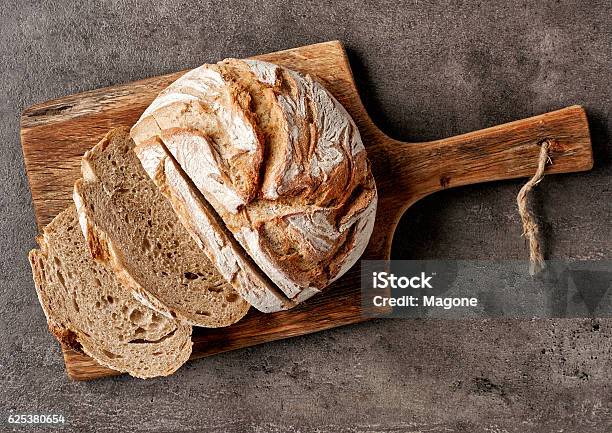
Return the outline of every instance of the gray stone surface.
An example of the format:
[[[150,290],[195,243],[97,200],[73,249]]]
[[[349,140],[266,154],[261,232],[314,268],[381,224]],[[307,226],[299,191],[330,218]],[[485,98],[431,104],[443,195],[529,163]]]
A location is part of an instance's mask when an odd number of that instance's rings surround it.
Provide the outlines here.
[[[435,432],[610,431],[612,427],[612,320],[376,321],[225,354],[191,363],[171,378],[143,381],[123,377],[76,384],[66,378],[58,346],[46,330],[44,317],[36,299],[26,255],[33,246],[36,230],[19,140],[19,112],[30,104],[77,92],[191,67],[228,56],[239,57],[338,38],[346,44],[362,96],[372,117],[391,136],[410,141],[421,141],[470,131],[578,103],[588,108],[597,165],[591,173],[546,177],[539,192],[550,257],[611,258],[611,197],[610,126],[612,50],[610,1],[464,2],[439,1],[315,2],[85,1],[32,1],[4,0],[0,6],[0,258],[0,300],[2,307],[0,353],[0,432],[14,428],[6,423],[9,413],[63,413],[67,430],[111,432],[124,428],[130,431],[329,432]],[[521,182],[514,181],[450,190],[425,199],[407,212],[395,239],[394,258],[524,258],[525,251],[513,200]]]

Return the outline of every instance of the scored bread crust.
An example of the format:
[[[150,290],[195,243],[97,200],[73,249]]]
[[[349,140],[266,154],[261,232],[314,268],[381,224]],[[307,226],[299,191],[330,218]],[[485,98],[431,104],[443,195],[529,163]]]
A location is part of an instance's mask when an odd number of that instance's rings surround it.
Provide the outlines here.
[[[169,319],[141,304],[132,297],[129,290],[122,286],[112,271],[91,259],[86,243],[80,231],[75,207],[71,206],[56,217],[43,231],[43,235],[38,238],[39,248],[30,251],[29,257],[38,298],[48,322],[49,329],[59,342],[77,350],[81,350],[101,364],[115,370],[141,378],[170,375],[188,360],[191,353],[191,326],[174,319]]]
[[[161,191],[170,201],[179,218],[187,230],[227,281],[231,283],[239,294],[254,307],[263,312],[267,313],[284,310],[293,307],[294,303],[289,300],[274,285],[270,283],[242,252],[231,235],[226,233],[214,212],[200,196],[199,191],[189,183],[175,162],[158,139],[155,138],[136,147],[135,150],[145,170]]]
[[[105,138],[84,155],[82,162],[82,178],[75,183],[73,198],[78,212],[81,229],[94,259],[113,269],[119,280],[132,291],[133,297],[145,305],[170,318],[178,318],[194,326],[211,327],[223,327],[237,322],[248,312],[249,306],[223,278],[179,222],[170,204],[161,194],[146,174],[133,151],[134,144],[129,136],[127,127],[110,131]],[[165,249],[171,243],[176,245],[173,250]],[[155,218],[168,218],[164,223]]]
[[[157,140],[179,165],[184,174],[198,189],[255,264],[293,301],[300,302],[317,293],[346,272],[358,259],[365,249],[373,229],[377,202],[376,187],[358,129],[346,111],[317,81],[290,70],[262,61],[229,59],[214,65],[205,65],[189,72],[161,92],[130,131],[138,147],[144,146],[138,157],[147,159],[149,144]],[[189,225],[184,216],[180,220]],[[245,160],[251,164],[245,169]]]

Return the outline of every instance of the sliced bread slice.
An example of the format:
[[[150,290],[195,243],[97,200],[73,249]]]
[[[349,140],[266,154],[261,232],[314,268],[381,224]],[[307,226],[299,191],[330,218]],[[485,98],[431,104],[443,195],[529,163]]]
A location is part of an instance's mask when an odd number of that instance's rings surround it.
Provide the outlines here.
[[[168,318],[136,301],[127,289],[120,284],[112,271],[92,260],[85,240],[80,230],[75,206],[71,206],[56,217],[44,230],[38,241],[41,248],[30,251],[29,257],[39,300],[47,319],[50,330],[62,344],[81,349],[104,366],[142,378],[147,378],[171,374],[187,361],[191,352],[191,327],[183,322]]]
[[[125,286],[129,287],[136,298],[143,303],[169,317],[178,318],[196,326],[211,327],[222,327],[236,322],[248,312],[249,305],[218,272],[178,220],[172,207],[143,169],[133,150],[134,144],[126,127],[112,131],[83,157],[82,164],[83,179],[76,181],[74,195],[81,227],[94,258],[111,267]]]

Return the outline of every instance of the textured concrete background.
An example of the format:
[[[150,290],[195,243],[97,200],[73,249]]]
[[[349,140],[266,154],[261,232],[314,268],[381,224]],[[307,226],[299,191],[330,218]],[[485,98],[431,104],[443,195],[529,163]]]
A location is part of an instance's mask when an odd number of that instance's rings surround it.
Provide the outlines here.
[[[198,1],[139,2],[119,1],[4,1],[0,7],[0,132],[2,151],[0,162],[0,300],[2,307],[0,353],[0,431],[8,431],[7,413],[63,413],[67,429],[115,431],[122,427],[131,431],[328,432],[433,432],[612,431],[612,320],[464,321],[378,321],[238,351],[191,363],[171,378],[141,381],[125,377],[74,384],[66,378],[58,346],[46,330],[43,314],[36,299],[25,253],[33,247],[36,230],[19,140],[19,112],[30,104],[81,91],[183,69],[230,56],[240,57],[338,38],[346,44],[362,96],[372,117],[390,136],[411,141],[428,140],[474,130],[574,104],[583,104],[589,112],[597,166],[591,173],[546,177],[539,192],[550,257],[611,258],[611,197],[610,126],[612,50],[610,1],[477,2],[385,1],[354,6],[352,2],[259,1],[206,3]],[[514,201],[520,180],[451,190],[425,199],[407,212],[395,238],[394,258],[525,258]]]

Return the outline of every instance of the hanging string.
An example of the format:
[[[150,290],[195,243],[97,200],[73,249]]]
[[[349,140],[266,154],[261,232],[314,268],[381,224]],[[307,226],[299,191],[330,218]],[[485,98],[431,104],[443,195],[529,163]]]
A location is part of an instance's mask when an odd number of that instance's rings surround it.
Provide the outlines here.
[[[529,271],[532,276],[537,274],[545,268],[545,264],[540,239],[539,226],[532,212],[528,208],[528,200],[530,193],[535,186],[543,179],[545,167],[547,162],[552,163],[548,153],[550,143],[547,139],[541,145],[537,169],[533,177],[522,187],[517,196],[518,209],[523,225],[523,233],[529,245],[530,263]]]

